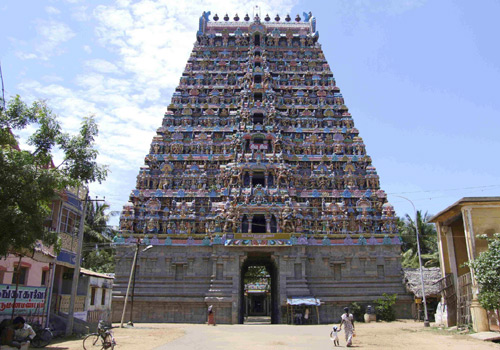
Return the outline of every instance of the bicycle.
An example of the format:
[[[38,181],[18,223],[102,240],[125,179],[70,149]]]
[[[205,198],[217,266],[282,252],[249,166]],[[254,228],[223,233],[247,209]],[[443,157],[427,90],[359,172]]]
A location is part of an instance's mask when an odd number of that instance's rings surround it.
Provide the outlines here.
[[[99,321],[97,333],[92,333],[86,336],[83,340],[83,346],[84,350],[108,349],[113,350],[116,343],[111,331],[110,332],[111,327],[105,327],[103,321]]]
[[[50,344],[53,338],[53,334],[50,329],[51,328],[44,328],[38,323],[34,323],[32,327],[36,334],[34,338],[31,341],[31,346],[35,348],[41,348],[45,347]]]

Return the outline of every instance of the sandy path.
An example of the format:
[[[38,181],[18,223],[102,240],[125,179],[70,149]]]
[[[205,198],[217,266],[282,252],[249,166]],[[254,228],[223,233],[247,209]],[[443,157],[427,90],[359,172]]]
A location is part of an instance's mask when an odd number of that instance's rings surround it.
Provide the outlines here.
[[[182,325],[185,327],[179,327],[175,324],[173,328],[168,324],[136,324],[134,328],[114,328],[113,333],[117,343],[116,350],[150,350],[161,345],[183,336],[185,332],[183,328],[190,325]],[[65,342],[57,341],[44,349],[52,350],[83,350],[83,339],[77,339],[79,340],[63,341]]]
[[[211,350],[228,349],[235,350],[316,349],[334,349],[333,344],[329,339],[330,325],[306,326],[271,325],[220,325],[216,326],[179,324],[136,324],[135,329],[114,329],[118,345],[115,350]],[[467,336],[434,329],[424,329],[422,323],[416,323],[412,321],[400,321],[391,323],[384,323],[356,324],[357,335],[354,339],[355,348],[367,350],[378,349],[431,350],[437,349],[442,350],[480,350],[493,349],[500,350],[500,345],[476,340]],[[46,348],[53,350],[82,350],[82,340],[64,342]],[[343,331],[340,335],[341,348],[345,345]]]

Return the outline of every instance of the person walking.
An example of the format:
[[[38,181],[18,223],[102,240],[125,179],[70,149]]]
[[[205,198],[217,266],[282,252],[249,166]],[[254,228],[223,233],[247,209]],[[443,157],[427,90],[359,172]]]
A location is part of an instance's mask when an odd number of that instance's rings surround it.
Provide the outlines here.
[[[330,338],[333,342],[335,347],[339,346],[339,336],[338,338],[339,328],[338,330],[337,326],[333,326],[333,328],[330,334]]]
[[[344,325],[344,330],[347,348],[352,346],[352,339],[354,335],[354,319],[353,315],[349,313],[349,311],[348,307],[345,307],[344,310],[345,313],[341,315],[341,322],[339,326],[339,332],[342,328],[342,325]]]
[[[208,320],[207,324],[215,326],[216,325],[215,318],[215,312],[212,304],[208,308]]]

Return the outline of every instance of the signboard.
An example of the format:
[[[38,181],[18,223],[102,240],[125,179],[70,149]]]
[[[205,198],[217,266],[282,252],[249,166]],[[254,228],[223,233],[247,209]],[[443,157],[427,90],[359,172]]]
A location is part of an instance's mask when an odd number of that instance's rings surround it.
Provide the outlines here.
[[[290,239],[292,235],[293,234],[287,233],[237,233],[230,237],[227,234],[227,238],[240,239],[256,239],[260,240],[279,239]]]
[[[76,253],[70,252],[65,250],[61,250],[57,257],[57,261],[63,263],[69,264],[73,268],[76,262]]]
[[[15,298],[15,315],[41,315],[46,313],[46,306],[45,304],[47,288],[45,287],[31,287],[19,286],[16,294],[16,285],[10,285],[0,284],[0,315],[11,314]]]

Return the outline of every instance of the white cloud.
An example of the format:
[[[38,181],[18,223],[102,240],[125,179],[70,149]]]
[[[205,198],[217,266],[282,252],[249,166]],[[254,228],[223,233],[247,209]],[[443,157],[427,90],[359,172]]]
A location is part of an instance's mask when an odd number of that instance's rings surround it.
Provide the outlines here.
[[[48,83],[51,83],[60,82],[64,80],[62,77],[55,75],[46,75],[42,77],[42,80]]]
[[[120,71],[115,64],[112,63],[108,61],[101,59],[95,59],[85,62],[86,66],[92,69],[97,72],[102,73],[120,73]]]
[[[72,18],[78,21],[82,22],[87,21],[91,19],[91,16],[88,11],[88,7],[86,6],[78,6],[73,9],[71,14]]]
[[[166,1],[141,0],[134,2],[126,0],[118,0],[111,5],[95,7],[92,11],[85,9],[84,13],[91,14],[97,22],[95,33],[98,42],[110,55],[97,57],[95,53],[103,51],[86,45],[82,47],[90,59],[83,62],[85,69],[72,80],[76,87],[69,88],[64,84],[53,81],[45,85],[38,82],[24,83],[21,89],[41,98],[46,98],[60,116],[64,127],[73,130],[77,129],[83,116],[94,113],[99,124],[100,134],[97,141],[100,154],[99,161],[110,165],[111,174],[105,183],[92,185],[94,195],[105,195],[113,210],[119,210],[128,200],[129,193],[135,186],[135,180],[140,166],[144,166],[144,159],[157,128],[161,126],[163,115],[170,100],[170,94],[177,85],[195,41],[199,18],[203,11],[210,10],[222,17],[227,11],[232,18],[236,12],[242,17],[248,12],[251,17],[253,5],[260,5],[262,14],[288,13],[297,0],[284,0],[258,1],[254,4],[246,6],[237,1],[219,0],[190,1],[186,0]],[[55,52],[59,44],[70,39],[74,34],[65,24],[54,22],[44,22],[40,34],[49,45],[45,57]],[[50,34],[54,34],[54,39],[49,41]]]
[[[38,56],[36,54],[32,53],[26,53],[21,51],[17,51],[16,54],[17,57],[23,60],[36,59]]]
[[[75,34],[66,23],[53,20],[39,20],[36,24],[36,30],[38,34],[38,39],[36,37],[35,52],[26,53],[24,52],[17,52],[16,55],[21,59],[36,59],[47,60],[51,57],[59,54],[64,51],[60,47],[61,44],[71,39]]]
[[[45,11],[50,15],[55,15],[60,14],[60,10],[56,8],[51,6],[47,6],[46,8],[45,6]]]

